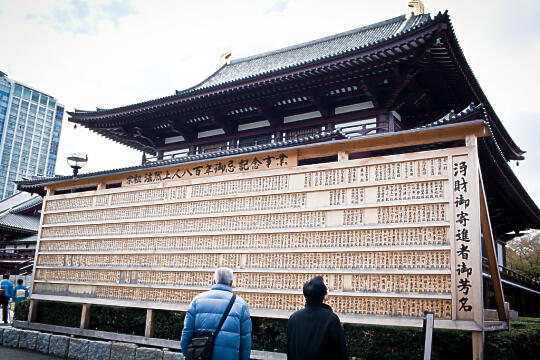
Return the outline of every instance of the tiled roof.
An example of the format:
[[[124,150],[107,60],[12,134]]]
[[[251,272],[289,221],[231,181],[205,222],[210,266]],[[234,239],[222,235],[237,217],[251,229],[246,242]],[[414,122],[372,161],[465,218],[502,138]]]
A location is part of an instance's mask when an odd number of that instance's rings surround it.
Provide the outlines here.
[[[13,208],[14,207],[19,205],[31,199],[32,195],[26,192],[16,192],[15,194],[0,201],[0,214]]]
[[[36,243],[38,239],[38,237],[37,232],[36,234],[12,240],[13,242],[22,243]]]
[[[32,234],[33,233],[37,233],[40,221],[40,215],[22,214],[20,213],[35,207],[42,203],[42,197],[38,195],[33,195],[23,192],[14,195],[0,202],[0,228],[8,231],[12,231]]]
[[[223,66],[201,83],[193,87],[176,93],[181,94],[226,84],[304,65],[318,61],[342,55],[368,47],[403,34],[425,24],[431,19],[430,14],[413,16],[407,19],[405,15],[349,31],[293,46],[244,58],[233,60],[228,64]]]
[[[165,100],[175,100],[188,94],[202,92],[206,89],[214,88],[236,82],[294,68],[368,48],[415,30],[440,17],[447,15],[440,13],[433,18],[428,14],[413,16],[407,19],[404,15],[370,25],[334,35],[292,46],[252,56],[234,60],[220,68],[200,83],[192,87],[179,91],[172,95],[161,98],[112,109],[104,109],[98,108],[94,111],[90,111],[77,109],[73,112],[68,112],[72,119],[81,115],[101,115],[143,106],[151,106]]]
[[[38,231],[40,221],[40,217],[35,215],[14,214],[10,212],[0,215],[0,228],[15,231],[29,233],[34,233]]]
[[[184,98],[184,95],[202,93],[209,89],[282,71],[343,55],[356,51],[369,48],[417,29],[441,17],[446,17],[447,13],[438,13],[433,19],[429,14],[413,16],[407,19],[404,15],[345,32],[281,49],[239,59],[233,60],[228,65],[224,65],[200,83],[184,90],[177,90],[175,94],[156,99],[110,109],[104,109],[98,108],[94,111],[76,109],[72,112],[67,112],[71,117],[70,121],[77,122],[73,120],[88,115],[92,116],[96,115],[113,114],[119,111],[127,111],[131,109],[139,109],[144,106],[159,106],[164,101],[174,101]]]
[[[481,112],[481,116],[489,130],[492,135],[494,130],[492,130],[491,125],[488,119],[487,111],[483,103],[479,103],[478,105],[474,105],[474,103],[472,103],[464,109],[457,114],[453,109],[447,114],[441,118],[433,122],[420,126],[415,129],[429,128],[457,122],[466,121],[468,116],[476,112]],[[508,161],[497,142],[497,141],[494,135],[490,136],[490,138],[501,157],[506,161]]]
[[[449,123],[458,121],[468,115],[478,110],[484,110],[484,104],[479,104],[475,106],[473,102],[463,110],[456,114],[454,110],[452,110],[447,114],[441,118],[437,120],[427,124],[417,127],[417,129],[429,128],[438,126],[443,125]],[[487,122],[487,117],[482,116],[485,121]]]
[[[90,178],[103,175],[125,173],[145,169],[151,169],[180,164],[195,162],[212,159],[216,159],[235,155],[270,150],[276,150],[298,145],[307,144],[315,142],[331,141],[334,138],[345,138],[346,136],[339,130],[325,131],[318,134],[291,140],[282,141],[268,144],[250,146],[209,153],[187,156],[171,159],[153,162],[148,162],[141,165],[129,167],[77,175],[77,177],[71,176],[57,176],[53,178],[48,177],[36,178],[29,180],[14,181],[22,191],[31,191],[32,185],[48,184],[53,183],[76,179]]]
[[[30,199],[14,207],[9,211],[12,213],[20,213],[32,208],[33,208],[41,204],[43,200],[41,196],[37,195],[32,195],[34,196]]]

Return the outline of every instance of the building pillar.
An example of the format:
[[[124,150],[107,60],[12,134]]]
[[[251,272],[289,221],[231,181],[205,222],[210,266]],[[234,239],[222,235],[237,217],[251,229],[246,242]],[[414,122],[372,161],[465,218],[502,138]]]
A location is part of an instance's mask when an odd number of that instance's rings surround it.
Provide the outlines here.
[[[389,132],[390,130],[389,119],[389,115],[386,113],[381,113],[376,116],[376,133],[385,132]]]

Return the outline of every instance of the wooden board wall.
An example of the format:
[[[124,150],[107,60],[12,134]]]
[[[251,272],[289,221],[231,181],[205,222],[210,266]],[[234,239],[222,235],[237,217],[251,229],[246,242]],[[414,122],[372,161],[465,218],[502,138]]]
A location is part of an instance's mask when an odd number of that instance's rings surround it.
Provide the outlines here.
[[[235,271],[235,292],[248,301],[252,315],[285,318],[305,305],[301,285],[315,275],[323,275],[330,291],[329,303],[344,322],[420,326],[424,311],[434,311],[437,327],[478,331],[483,325],[480,230],[476,146],[465,147],[354,160],[341,153],[337,162],[298,166],[296,152],[290,151],[240,157],[211,162],[166,169],[156,178],[156,171],[150,172],[151,180],[145,182],[145,172],[114,175],[95,180],[99,190],[68,194],[47,196],[44,201],[32,299],[39,299],[175,310],[186,310],[193,297],[210,287],[215,267],[229,266]],[[121,181],[122,187],[106,190],[102,184]]]

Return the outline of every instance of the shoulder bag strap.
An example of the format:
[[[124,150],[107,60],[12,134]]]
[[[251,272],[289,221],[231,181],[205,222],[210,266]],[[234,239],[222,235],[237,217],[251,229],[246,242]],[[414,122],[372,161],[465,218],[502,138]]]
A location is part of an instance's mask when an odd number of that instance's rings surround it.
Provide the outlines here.
[[[236,297],[237,296],[233,293],[232,297],[221,319],[213,335],[214,337],[215,338],[221,329],[221,328],[225,321],[235,301]]]

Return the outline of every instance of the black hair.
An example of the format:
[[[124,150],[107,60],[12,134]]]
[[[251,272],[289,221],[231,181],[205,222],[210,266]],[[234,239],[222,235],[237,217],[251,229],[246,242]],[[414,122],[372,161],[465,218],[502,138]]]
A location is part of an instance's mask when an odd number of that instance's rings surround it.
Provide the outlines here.
[[[4,274],[3,277],[3,279],[9,279],[10,275],[8,274]]]
[[[21,278],[17,280],[17,284],[22,285],[24,281],[23,282],[23,278],[22,280]]]
[[[303,289],[303,293],[305,297],[308,304],[317,304],[322,303],[327,292],[327,288],[322,277],[320,276],[316,276],[304,284]]]

